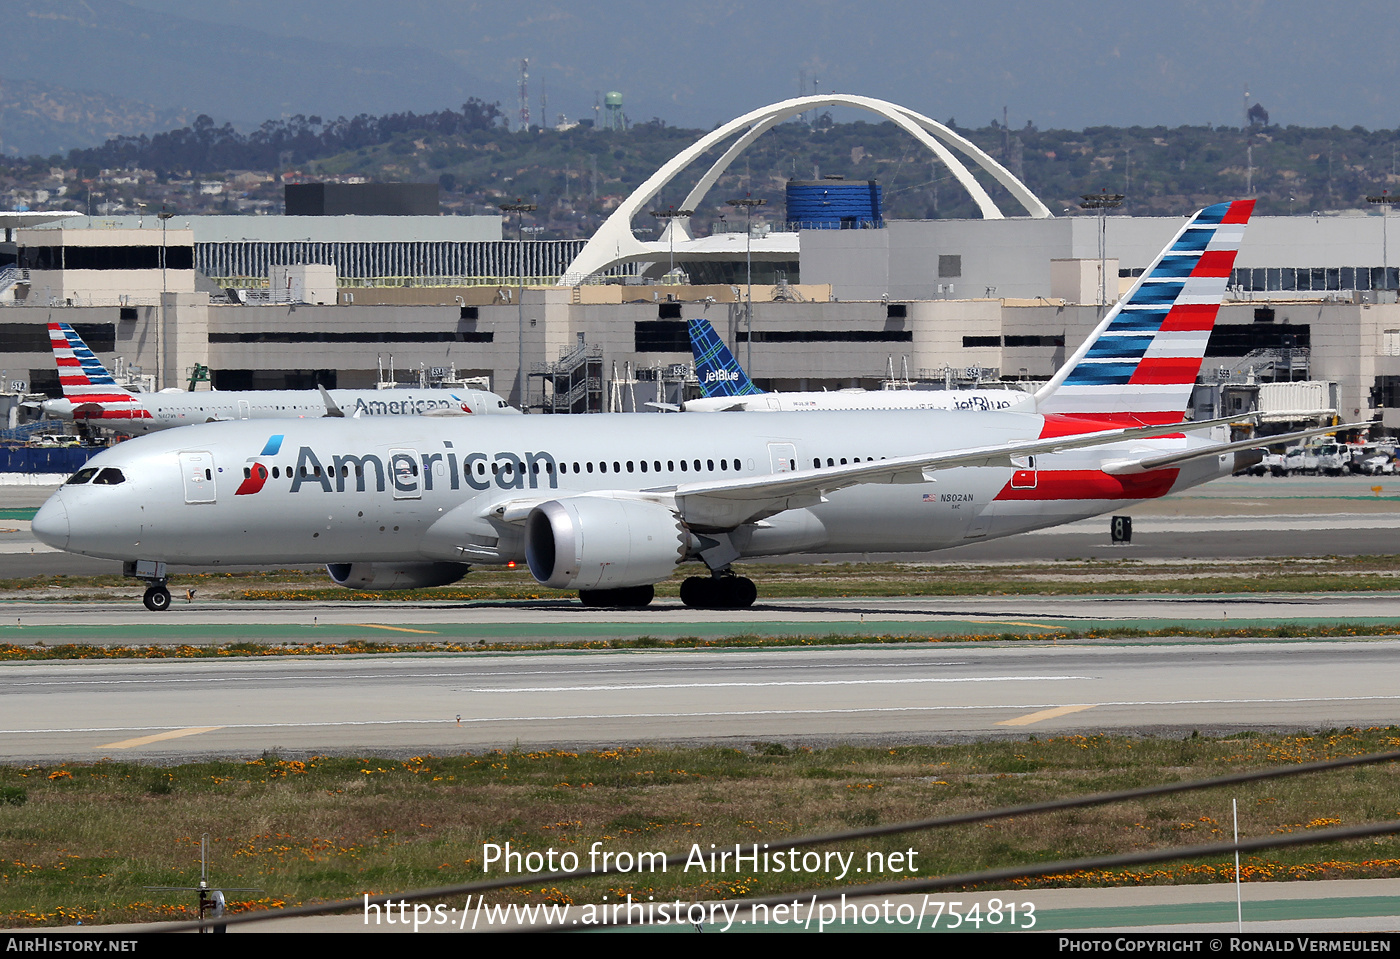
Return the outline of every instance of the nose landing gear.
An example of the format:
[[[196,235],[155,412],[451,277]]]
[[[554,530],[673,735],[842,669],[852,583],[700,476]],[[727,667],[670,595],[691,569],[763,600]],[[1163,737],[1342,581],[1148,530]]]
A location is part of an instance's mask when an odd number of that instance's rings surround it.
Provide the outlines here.
[[[167,584],[166,564],[162,562],[140,560],[126,561],[123,565],[124,575],[147,582],[148,586],[143,597],[143,603],[148,610],[162,612],[169,609],[172,599]]]

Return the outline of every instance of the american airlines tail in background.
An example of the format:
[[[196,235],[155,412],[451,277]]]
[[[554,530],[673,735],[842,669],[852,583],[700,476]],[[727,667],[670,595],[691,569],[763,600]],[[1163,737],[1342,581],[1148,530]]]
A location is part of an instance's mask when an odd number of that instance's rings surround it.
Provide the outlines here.
[[[135,393],[120,385],[69,324],[49,322],[49,335],[65,399],[44,401],[42,408],[47,417],[87,423],[133,435],[185,425],[229,420],[404,415],[455,416],[520,412],[495,393],[473,389],[458,390],[440,389],[229,391],[164,391],[157,393]]]

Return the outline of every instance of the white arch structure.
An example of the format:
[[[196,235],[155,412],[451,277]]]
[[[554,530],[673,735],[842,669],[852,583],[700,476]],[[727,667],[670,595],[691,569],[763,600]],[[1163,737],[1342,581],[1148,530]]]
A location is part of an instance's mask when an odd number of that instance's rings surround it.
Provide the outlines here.
[[[760,108],[723,124],[668,161],[619,205],[570,264],[561,286],[627,261],[665,259],[673,241],[694,241],[688,218],[671,218],[660,239],[649,241],[636,239],[631,226],[634,217],[645,210],[650,201],[694,160],[739,131],[745,131],[704,173],[679,208],[693,210],[737,157],[760,136],[779,123],[811,109],[832,106],[848,106],[874,113],[895,123],[936,156],[947,167],[976,202],[984,218],[1004,218],[1001,211],[953,150],[960,152],[994,177],[1033,218],[1051,218],[1051,211],[1013,175],[979,147],[941,123],[900,105],[873,98],[839,94],[828,94],[786,100]],[[693,251],[680,248],[689,257]]]

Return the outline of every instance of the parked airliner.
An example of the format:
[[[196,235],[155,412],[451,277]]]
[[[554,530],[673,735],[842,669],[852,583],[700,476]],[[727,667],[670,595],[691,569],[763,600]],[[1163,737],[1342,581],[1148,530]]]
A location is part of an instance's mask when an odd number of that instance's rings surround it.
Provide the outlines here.
[[[196,426],[137,439],[99,454],[52,496],[32,520],[34,535],[55,548],[123,561],[127,574],[149,582],[144,602],[153,610],[168,607],[167,564],[260,565],[325,562],[334,582],[355,588],[388,589],[447,584],[463,577],[472,565],[523,561],[541,585],[578,591],[585,605],[632,606],[651,602],[654,586],[687,559],[703,560],[712,575],[685,579],[680,595],[688,607],[735,608],[753,604],[758,589],[731,569],[741,558],[800,552],[924,551],[1076,521],[1203,483],[1259,461],[1256,441],[1230,442],[1201,435],[1218,423],[1180,424],[1253,202],[1210,206],[1193,217],[1063,368],[1036,394],[1037,412],[929,410],[658,416],[629,414],[448,419],[253,421]]]
[[[680,410],[687,412],[745,411],[777,412],[782,411],[930,409],[1034,411],[1034,399],[1031,393],[1010,389],[932,390],[882,390],[844,389],[832,391],[765,392],[755,385],[707,319],[697,318],[688,321],[688,332],[702,397],[681,403]]]
[[[120,385],[68,323],[49,322],[49,335],[65,398],[45,401],[40,405],[45,417],[89,423],[128,434],[141,434],[173,427],[224,420],[417,415],[456,416],[489,413],[519,413],[501,397],[488,391],[432,389],[356,390],[207,391],[133,392]]]

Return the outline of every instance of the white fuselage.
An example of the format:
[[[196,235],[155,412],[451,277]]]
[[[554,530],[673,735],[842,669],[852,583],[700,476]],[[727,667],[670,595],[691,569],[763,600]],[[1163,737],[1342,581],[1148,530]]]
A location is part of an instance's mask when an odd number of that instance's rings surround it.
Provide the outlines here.
[[[685,401],[681,410],[688,412],[747,411],[754,412],[787,412],[885,410],[947,410],[980,411],[1015,410],[1032,413],[1035,405],[1034,395],[1016,390],[886,390],[876,391],[856,390],[781,392],[706,397]]]
[[[133,415],[118,408],[102,411],[100,415],[78,416],[81,420],[126,433],[141,434],[177,427],[230,420],[319,418],[328,416],[328,406],[319,390],[282,390],[278,391],[211,391],[134,393],[134,404],[150,416]],[[519,413],[496,394],[479,390],[415,389],[372,390],[335,390],[327,391],[344,417],[428,415],[446,416],[491,413]],[[74,420],[74,404],[70,399],[47,400],[42,406],[46,416],[66,420]]]
[[[525,554],[518,512],[542,501],[584,496],[664,502],[684,484],[742,481],[867,461],[1037,439],[1046,423],[1040,415],[1010,412],[976,413],[930,411],[685,416],[626,415],[374,419],[215,423],[139,438],[93,457],[89,469],[119,468],[120,482],[63,486],[32,523],[36,536],[59,548],[100,557],[188,564],[344,563],[360,561],[490,563],[519,562]],[[1230,474],[1233,456],[1212,456],[1173,468],[1115,477],[1099,470],[1107,460],[1209,446],[1206,440],[1181,435],[1036,456],[1016,469],[994,466],[941,469],[932,481],[870,483],[780,503],[763,517],[731,529],[740,556],[793,552],[932,550],[1082,519]]]

